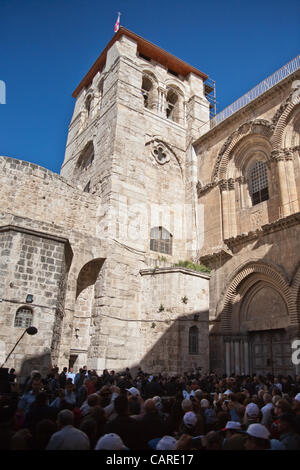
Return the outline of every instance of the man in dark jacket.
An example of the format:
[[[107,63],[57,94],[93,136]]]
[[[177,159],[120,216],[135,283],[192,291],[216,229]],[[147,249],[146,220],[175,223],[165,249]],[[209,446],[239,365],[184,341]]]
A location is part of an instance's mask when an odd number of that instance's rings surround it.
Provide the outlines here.
[[[62,372],[61,372],[59,376],[59,380],[60,388],[63,389],[65,388],[67,378],[67,374],[68,370],[67,367],[64,367]]]
[[[150,382],[150,378],[149,378],[147,383],[145,386],[144,391],[145,397],[146,399],[151,398],[152,398],[155,396],[162,396],[163,394],[163,389],[159,382],[158,383],[157,377],[154,376]]]
[[[143,430],[141,427],[139,422],[133,419],[129,416],[128,409],[128,400],[126,394],[121,394],[116,398],[114,402],[114,406],[117,416],[111,421],[106,424],[102,433],[107,434],[114,433],[120,436],[126,447],[127,447],[131,450],[137,450],[142,449],[142,438]]]
[[[143,443],[143,448],[148,449],[147,443],[154,438],[163,437],[166,433],[165,425],[163,419],[159,416],[158,409],[153,399],[146,400],[144,405],[145,415],[140,421],[143,431],[142,435]]]

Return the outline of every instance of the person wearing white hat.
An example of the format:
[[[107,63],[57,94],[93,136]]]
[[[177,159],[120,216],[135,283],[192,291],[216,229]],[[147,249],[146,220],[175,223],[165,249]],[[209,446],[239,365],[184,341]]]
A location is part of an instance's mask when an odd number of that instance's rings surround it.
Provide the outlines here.
[[[246,441],[245,446],[247,450],[265,450],[270,449],[270,433],[265,426],[258,423],[252,423],[248,428],[246,432],[247,436],[247,440]]]
[[[195,413],[191,411],[184,414],[183,421],[186,427],[190,429],[190,428],[194,428],[197,422],[197,417]]]
[[[132,387],[128,389],[126,389],[130,395],[135,396],[140,396],[140,392],[137,388],[133,387]]]
[[[241,425],[239,422],[233,421],[228,421],[225,427],[225,428],[222,429],[222,432],[225,432],[225,436],[227,440],[228,439],[238,432],[239,432],[243,429],[241,429]]]
[[[261,413],[259,408],[255,403],[251,402],[246,406],[245,412],[243,424],[244,424],[247,426],[251,425],[249,424],[257,423],[260,421]]]
[[[124,444],[122,440],[118,435],[114,433],[109,433],[111,434],[106,434],[99,439],[95,447],[95,450],[128,450],[128,449]]]
[[[174,437],[170,436],[163,436],[163,438],[161,438],[156,447],[156,450],[174,450],[177,441]]]

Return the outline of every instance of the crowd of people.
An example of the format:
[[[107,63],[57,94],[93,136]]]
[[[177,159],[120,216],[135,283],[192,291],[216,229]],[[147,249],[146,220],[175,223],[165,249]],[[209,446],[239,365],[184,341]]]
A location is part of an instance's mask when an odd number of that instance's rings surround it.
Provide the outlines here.
[[[171,450],[300,450],[300,377],[248,376],[218,376],[213,373],[202,375],[197,372],[174,376],[163,373],[155,375],[144,372],[140,369],[133,375],[128,368],[120,373],[105,370],[100,375],[84,366],[75,374],[72,369],[65,368],[61,371],[55,366],[45,378],[35,369],[21,386],[13,368],[6,376],[6,388],[2,386],[0,394],[0,450],[7,450]]]

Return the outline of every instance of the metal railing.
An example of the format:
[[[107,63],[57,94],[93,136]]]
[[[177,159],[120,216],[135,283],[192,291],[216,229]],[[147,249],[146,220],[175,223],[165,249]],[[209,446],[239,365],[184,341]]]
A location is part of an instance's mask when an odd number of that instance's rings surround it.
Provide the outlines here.
[[[261,82],[244,95],[235,101],[218,114],[212,119],[210,121],[211,129],[227,118],[242,108],[262,94],[277,84],[285,78],[300,68],[300,54],[293,59],[270,76]]]

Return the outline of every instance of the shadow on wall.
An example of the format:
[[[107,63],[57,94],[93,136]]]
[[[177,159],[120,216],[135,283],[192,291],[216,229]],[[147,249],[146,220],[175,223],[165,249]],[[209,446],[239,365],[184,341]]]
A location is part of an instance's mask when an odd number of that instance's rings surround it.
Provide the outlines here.
[[[141,329],[141,337],[144,344],[144,349],[148,351],[139,363],[129,363],[128,366],[134,373],[140,366],[145,372],[152,373],[161,373],[166,372],[170,374],[175,374],[182,373],[186,371],[193,371],[201,369],[201,373],[209,370],[209,313],[207,309],[204,311],[197,311],[178,317],[176,321],[164,319],[163,311],[160,319],[143,323]],[[167,326],[173,322],[170,327]]]
[[[30,375],[33,370],[39,371],[44,378],[48,374],[50,369],[53,365],[51,362],[51,355],[49,350],[49,354],[48,352],[41,355],[28,357],[22,362],[22,366],[18,375],[22,383],[26,377]]]
[[[107,368],[110,370],[114,369],[117,373],[125,370],[125,367],[129,367],[133,374],[141,367],[146,372],[156,374],[166,372],[169,374],[178,374],[187,371],[193,371],[200,370],[203,374],[209,370],[209,340],[208,336],[209,324],[209,313],[207,309],[206,311],[196,311],[190,314],[179,317],[169,328],[168,326],[172,320],[164,319],[162,314],[160,320],[144,323],[141,329],[141,342],[144,342],[144,349],[149,349],[147,353],[139,362],[135,362],[128,360],[128,363],[121,367],[114,366],[114,361],[122,360],[122,350],[112,347],[110,352],[115,351],[117,355],[109,354],[111,363],[107,363]],[[43,377],[47,375],[52,367],[56,365],[51,362],[51,352],[42,355],[29,357],[24,360],[18,375],[22,383],[33,370],[39,371]],[[99,369],[98,374],[103,373]]]

